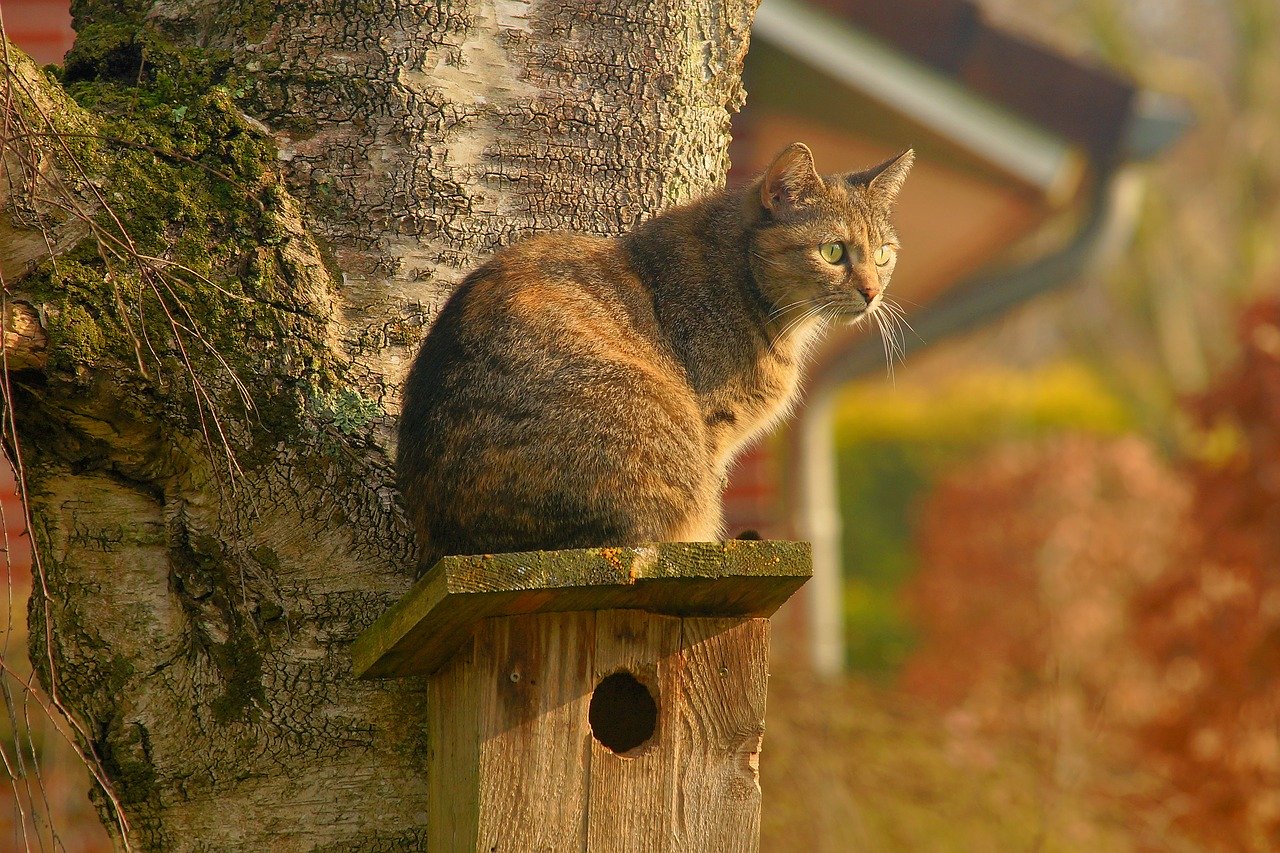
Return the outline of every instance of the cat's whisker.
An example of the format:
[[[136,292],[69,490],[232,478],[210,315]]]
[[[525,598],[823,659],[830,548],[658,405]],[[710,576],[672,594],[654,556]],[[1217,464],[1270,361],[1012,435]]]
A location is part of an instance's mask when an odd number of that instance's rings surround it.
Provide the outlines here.
[[[790,321],[782,330],[774,341],[780,341],[785,340],[792,331],[802,325],[810,319],[820,310],[820,306],[812,306],[799,316]]]
[[[831,308],[831,313],[830,317],[823,318],[828,322],[833,322],[841,317],[841,308],[833,303],[828,306]]]
[[[903,331],[904,327],[909,328],[914,335],[914,330],[906,320],[901,307],[895,303],[886,302],[886,326],[893,338],[899,362],[905,365],[906,349],[905,335]]]
[[[777,336],[771,346],[775,347],[778,342],[784,341],[791,332],[800,327],[809,320],[818,315],[830,304],[827,303],[813,304],[799,317],[792,320]],[[813,300],[806,300],[806,302],[813,303]]]
[[[808,304],[808,300],[802,300],[779,308],[769,313],[766,318],[766,322],[781,321],[786,315],[799,308],[803,308]]]
[[[899,362],[905,363],[905,347],[901,336],[900,319],[898,315],[891,310],[886,310],[882,319],[882,330],[886,334],[893,353],[897,356]]]
[[[896,379],[894,374],[893,357],[893,350],[890,343],[890,337],[886,332],[884,319],[878,311],[872,313],[872,318],[876,325],[880,335],[886,363],[886,372],[892,384],[896,387]]]
[[[892,311],[899,323],[907,328],[921,343],[925,343],[924,339],[920,336],[907,320],[905,311],[900,304],[892,300],[886,299],[884,304]]]
[[[891,361],[890,356],[890,349],[884,327],[884,321],[877,311],[871,316],[877,328],[882,344],[882,348],[887,364]]]
[[[901,307],[895,303],[886,300],[884,304],[884,309],[896,319],[905,323],[905,314]]]
[[[786,340],[788,335],[795,329],[804,324],[816,309],[811,300],[804,300],[795,304],[795,308],[802,309],[798,316],[789,319],[777,334],[773,336],[769,344],[770,348],[776,351],[778,343]]]
[[[900,315],[898,307],[885,300],[880,305],[884,309],[882,318],[878,317],[882,333],[891,349],[901,363],[905,363],[905,344],[901,331],[901,325],[904,321]]]
[[[896,314],[889,314],[889,318],[891,330],[895,343],[899,362],[905,364],[906,350],[904,336],[902,330],[902,323],[904,322],[900,316]]]
[[[774,309],[767,317],[771,320],[777,318],[793,308],[800,306],[812,304],[813,298],[805,298]]]

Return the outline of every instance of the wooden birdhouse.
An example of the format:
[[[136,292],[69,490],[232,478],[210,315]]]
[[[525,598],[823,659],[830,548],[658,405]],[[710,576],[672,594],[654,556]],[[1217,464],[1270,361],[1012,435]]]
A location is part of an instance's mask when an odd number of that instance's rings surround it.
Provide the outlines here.
[[[811,575],[808,543],[731,541],[444,558],[353,644],[354,671],[362,678],[428,676],[429,849],[445,851],[752,851],[758,849],[761,799],[758,764],[764,725],[770,615]]]

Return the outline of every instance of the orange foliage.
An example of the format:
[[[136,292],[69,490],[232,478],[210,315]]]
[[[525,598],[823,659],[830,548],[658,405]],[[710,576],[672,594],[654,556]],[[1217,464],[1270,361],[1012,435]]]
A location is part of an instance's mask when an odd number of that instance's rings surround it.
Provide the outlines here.
[[[1241,319],[1242,362],[1192,405],[1193,414],[1206,429],[1226,425],[1240,436],[1237,448],[1223,461],[1190,465],[1186,473],[1194,488],[1193,503],[1185,525],[1185,542],[1177,569],[1162,576],[1133,599],[1133,644],[1175,683],[1177,700],[1167,702],[1135,734],[1143,753],[1157,762],[1188,801],[1188,820],[1237,846],[1264,849],[1280,848],[1280,298],[1253,305]]]
[[[947,704],[980,727],[1028,732],[1045,744],[1060,782],[1123,798],[1152,825],[1168,822],[1208,845],[1257,850],[1280,848],[1280,299],[1255,304],[1241,319],[1242,361],[1188,408],[1203,428],[1238,437],[1224,452],[1174,468],[1139,439],[1106,440],[1071,437],[1031,446],[1002,449],[944,481],[925,507],[921,572],[909,591],[923,637],[903,676],[907,689]]]

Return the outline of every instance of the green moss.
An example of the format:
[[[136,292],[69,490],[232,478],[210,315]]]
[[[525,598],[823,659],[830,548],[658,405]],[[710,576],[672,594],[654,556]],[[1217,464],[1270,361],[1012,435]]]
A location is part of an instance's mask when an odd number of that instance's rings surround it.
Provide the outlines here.
[[[93,205],[101,240],[92,240],[30,279],[38,298],[51,307],[53,370],[73,375],[82,367],[137,367],[181,430],[205,430],[209,405],[233,415],[240,412],[237,383],[253,389],[260,422],[273,424],[275,433],[297,427],[304,408],[303,386],[328,386],[337,368],[320,332],[326,318],[298,295],[298,285],[317,271],[296,269],[297,257],[313,254],[288,246],[298,225],[279,175],[274,144],[243,121],[233,101],[239,85],[221,59],[203,63],[192,53],[171,49],[153,31],[140,29],[126,8],[87,22],[63,73],[69,93],[97,117],[70,108],[63,118],[69,152],[79,163],[68,174],[86,173],[103,203]],[[373,417],[359,401],[336,399],[332,419],[345,432],[357,431]],[[262,461],[275,443],[257,435],[246,449]],[[192,372],[211,398],[200,400],[192,390]],[[139,262],[129,251],[154,259]]]
[[[236,596],[242,594],[240,568],[219,539],[209,533],[196,533],[183,537],[180,532],[170,544],[170,557],[177,588],[184,603],[194,613],[202,613],[195,623],[208,619],[211,612],[219,612],[226,631],[226,639],[216,642],[202,631],[199,642],[218,671],[221,692],[210,700],[211,711],[217,721],[224,724],[253,718],[267,702],[262,681],[262,653],[259,645],[262,640],[252,622],[247,622],[239,615]]]
[[[250,555],[256,561],[265,569],[273,575],[277,574],[281,567],[280,561],[278,556],[274,550],[267,546],[263,545],[254,548],[249,551]]]
[[[88,19],[62,77],[75,103],[53,113],[75,164],[57,163],[100,234],[25,279],[23,285],[46,310],[51,362],[38,387],[17,406],[32,459],[70,459],[94,470],[116,470],[154,489],[195,488],[202,479],[203,425],[211,408],[232,422],[229,437],[248,478],[277,457],[277,446],[303,427],[307,394],[332,387],[340,366],[326,347],[324,306],[311,303],[316,271],[299,268],[311,253],[306,245],[290,245],[300,227],[279,173],[275,146],[240,116],[235,103],[240,84],[226,64],[201,62],[122,19]],[[186,610],[193,651],[206,655],[218,677],[200,693],[206,714],[220,724],[253,722],[267,705],[263,662],[272,641],[263,622],[279,633],[284,611],[255,585],[256,567],[219,539],[227,533],[216,529],[181,542],[172,525],[141,528],[169,546],[172,592]],[[141,677],[126,660],[102,655],[63,682],[66,693],[105,736],[100,743],[108,775],[131,802],[157,801],[160,796],[145,728],[118,720],[119,701]],[[105,401],[87,413],[147,426],[125,442],[96,438],[86,426],[46,416],[85,399],[87,389]],[[341,433],[362,430],[379,411],[377,405],[356,395],[319,391],[331,404],[326,417]],[[106,644],[91,636],[90,614],[60,608],[58,630],[101,650]],[[232,375],[249,387],[256,407],[253,419],[241,416]],[[280,571],[279,556],[264,546],[250,555],[270,574]],[[245,15],[264,15],[262,4],[245,3]],[[192,390],[197,380],[208,398],[202,403]],[[125,247],[156,260],[139,263]],[[121,8],[120,16],[141,15],[141,9]],[[55,560],[45,556],[50,572],[61,574]],[[103,420],[102,430],[114,429],[117,420]],[[120,542],[143,533],[121,531]],[[57,555],[45,536],[43,553]]]
[[[61,79],[66,83],[89,79],[98,79],[130,83],[135,82],[142,71],[144,47],[136,25],[117,22],[89,22],[80,27],[74,47],[65,57]]]
[[[221,542],[208,534],[200,534],[190,540],[192,553],[203,562],[219,562],[223,557],[223,550]]]
[[[117,730],[111,733],[104,744],[98,744],[104,753],[102,757],[117,791],[126,804],[152,802],[158,795],[157,777],[150,752],[151,746],[148,732],[140,723],[121,721]],[[122,695],[136,674],[136,669],[128,659],[117,655],[107,661],[101,689],[109,696]]]
[[[259,619],[263,622],[270,622],[281,618],[284,614],[284,610],[279,604],[269,601],[263,601],[257,607],[256,612]]]
[[[243,34],[244,38],[251,42],[256,42],[265,39],[276,16],[275,7],[269,0],[239,0],[234,5],[233,15],[230,19],[231,24]]]
[[[111,751],[106,758],[115,790],[129,803],[149,802],[158,795],[157,778],[153,762],[149,759],[150,743],[146,732],[141,725],[126,723],[111,745]]]
[[[80,84],[107,84],[121,90],[113,96],[120,97],[126,92],[141,100],[153,100],[171,97],[176,93],[205,91],[227,79],[232,70],[229,55],[216,50],[179,47],[168,40],[160,30],[146,24],[147,10],[119,5],[99,6],[89,11],[77,9],[77,39],[65,57],[61,75],[63,83],[70,89]],[[113,98],[108,89],[102,89],[98,94]]]
[[[106,342],[99,326],[85,309],[76,304],[64,303],[56,315],[51,314],[47,326],[51,342],[52,360],[56,366],[68,367],[73,364],[92,363],[97,353],[103,349]]]
[[[262,684],[262,657],[252,639],[247,634],[237,633],[227,643],[210,646],[210,655],[220,672],[223,683],[223,693],[211,702],[214,719],[223,724],[249,719],[257,715],[257,711],[265,702],[265,691]]]
[[[356,435],[363,431],[376,418],[385,413],[377,402],[365,397],[351,389],[342,389],[336,392],[318,389],[313,389],[307,400],[308,410],[316,419],[330,423],[345,435]]]

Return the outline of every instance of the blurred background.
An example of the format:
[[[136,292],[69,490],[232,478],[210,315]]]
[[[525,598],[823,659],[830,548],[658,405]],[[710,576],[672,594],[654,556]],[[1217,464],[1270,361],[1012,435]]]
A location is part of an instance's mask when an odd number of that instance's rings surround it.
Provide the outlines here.
[[[805,405],[788,429],[744,456],[725,499],[732,529],[814,541],[816,578],[775,619],[768,730],[762,766],[764,850],[1270,850],[1280,845],[1280,172],[1280,2],[1252,0],[762,0],[746,63],[747,106],[735,120],[731,182],[749,179],[788,141],[808,142],[823,172],[861,169],[912,146],[918,157],[895,216],[903,249],[890,292],[906,322],[836,335],[811,364]],[[39,722],[39,708],[17,693],[2,728],[13,797],[0,796],[0,847],[16,834],[32,797],[49,797],[67,850],[108,849],[85,796],[90,783],[61,736]],[[42,62],[58,62],[71,41],[66,0],[0,0],[7,36]],[[10,605],[6,661],[25,645],[25,590],[30,583],[18,504],[4,501]],[[25,732],[27,710],[44,786],[27,785],[13,731]]]

